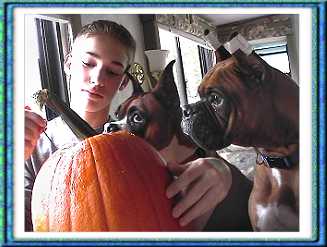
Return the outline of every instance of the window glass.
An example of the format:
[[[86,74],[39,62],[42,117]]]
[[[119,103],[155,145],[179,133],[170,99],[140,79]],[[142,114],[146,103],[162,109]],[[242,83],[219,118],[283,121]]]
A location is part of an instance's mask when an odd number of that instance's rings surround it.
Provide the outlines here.
[[[268,64],[284,73],[290,73],[289,62],[288,56],[286,52],[282,53],[272,54],[261,56]]]
[[[25,105],[29,105],[35,110],[38,108],[35,101],[32,97],[35,92],[43,88],[47,88],[53,93],[60,97],[64,102],[68,103],[68,95],[66,77],[63,64],[64,58],[69,49],[71,31],[69,21],[48,17],[43,17],[32,15],[26,15],[25,21],[26,21],[25,27],[27,31],[25,34],[25,85]],[[49,120],[55,117],[57,114],[45,106],[45,111],[39,112]]]
[[[183,63],[184,73],[185,74],[186,86],[187,94],[189,103],[191,103],[195,102],[199,100],[199,98],[197,90],[202,78],[201,68],[199,54],[198,45],[197,43],[185,38],[181,37],[179,37],[180,41],[181,51]]]
[[[38,47],[37,36],[36,25],[34,16],[26,15],[25,18],[25,31],[26,29],[25,36],[25,71],[24,69],[25,77],[25,86],[24,90],[25,96],[25,102],[24,104],[36,109],[37,110],[38,108],[35,103],[35,101],[32,96],[38,90],[42,89],[40,75],[40,71],[38,62],[39,60]],[[45,112],[39,112],[44,118],[45,116]]]
[[[290,73],[289,59],[287,51],[287,46],[286,42],[275,42],[277,43],[273,43],[264,45],[264,44],[258,47],[254,48],[255,52],[263,58],[268,64],[284,73]]]
[[[176,49],[176,43],[175,38],[176,36],[172,33],[161,28],[159,28],[159,33],[161,49],[166,50],[170,51],[169,52],[167,59],[168,63],[169,62],[172,60],[176,59],[177,54]]]
[[[197,101],[200,99],[197,90],[199,85],[205,72],[213,66],[213,54],[214,53],[203,47],[200,55],[199,47],[200,47],[198,43],[192,40],[165,30],[166,29],[159,28],[159,35],[160,39],[161,49],[169,50],[168,61],[170,61],[177,58],[178,55],[177,44],[178,41],[180,45],[180,51],[183,64],[183,77],[185,78],[185,82],[180,82],[179,79],[180,77],[175,75],[175,77],[179,83],[186,83],[186,91],[188,103],[192,103]]]

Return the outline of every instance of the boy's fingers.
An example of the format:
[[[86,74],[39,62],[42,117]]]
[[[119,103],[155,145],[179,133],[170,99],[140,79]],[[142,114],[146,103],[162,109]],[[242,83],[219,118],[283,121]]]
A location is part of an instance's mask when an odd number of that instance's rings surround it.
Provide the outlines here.
[[[27,119],[30,120],[28,123],[29,125],[31,121],[38,125],[43,128],[46,127],[47,123],[48,122],[44,119],[38,114],[34,112],[30,111],[27,109],[29,111],[25,111],[25,121],[27,124]]]
[[[215,193],[212,193],[211,190],[209,192],[205,194],[201,200],[200,200],[187,211],[179,220],[180,225],[183,226],[187,225],[188,224],[195,219],[202,215],[206,212],[208,211],[208,202],[210,201],[214,201],[216,200],[215,195]]]
[[[204,180],[206,179],[201,179],[195,183],[187,192],[183,198],[173,209],[173,214],[174,218],[179,217],[183,214],[190,208],[198,202],[207,192],[210,188],[211,185]]]
[[[181,164],[174,162],[168,162],[167,165],[167,167],[172,174],[176,176],[178,176],[184,172],[187,168],[189,166],[182,164]]]
[[[170,198],[183,191],[187,189],[190,184],[201,175],[201,167],[200,167],[195,164],[192,165],[192,162],[189,163],[181,166],[183,166],[183,171],[180,176],[171,183],[168,187],[166,191],[166,194],[168,198]]]

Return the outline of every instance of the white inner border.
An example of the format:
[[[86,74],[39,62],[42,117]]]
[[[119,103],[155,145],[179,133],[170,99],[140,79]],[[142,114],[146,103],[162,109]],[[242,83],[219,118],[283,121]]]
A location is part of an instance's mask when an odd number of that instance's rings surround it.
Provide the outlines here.
[[[155,241],[162,240],[212,241],[219,240],[246,240],[250,241],[261,240],[288,240],[292,239],[309,240],[312,236],[312,168],[312,153],[311,112],[312,62],[311,39],[312,13],[311,9],[304,8],[213,8],[206,8],[15,8],[14,13],[14,107],[14,165],[13,169],[14,179],[14,236],[16,240],[76,240],[134,240],[138,241],[147,240]],[[24,88],[22,84],[24,80],[24,15],[29,14],[123,14],[172,14],[176,13],[213,14],[264,14],[299,14],[299,52],[299,58],[300,98],[300,199],[300,232],[251,232],[241,233],[219,232],[154,232],[133,232],[123,233],[119,232],[73,233],[30,233],[24,232],[24,160],[23,156],[24,150],[24,99]]]

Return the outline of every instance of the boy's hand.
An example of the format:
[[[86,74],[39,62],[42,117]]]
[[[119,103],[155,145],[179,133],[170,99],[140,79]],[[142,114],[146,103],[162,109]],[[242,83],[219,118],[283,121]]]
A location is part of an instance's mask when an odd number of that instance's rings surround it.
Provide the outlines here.
[[[214,209],[227,195],[231,187],[232,179],[230,168],[221,160],[213,158],[201,158],[185,164],[168,163],[168,168],[177,178],[168,187],[166,191],[167,198],[171,198],[180,193],[182,193],[181,200],[177,202],[172,211],[173,217],[180,217],[179,221],[182,226],[184,226],[203,215],[209,211]]]
[[[30,107],[26,106],[25,109],[25,142],[24,159],[27,160],[31,155],[34,149],[42,131],[44,131],[46,127],[46,120],[36,113],[32,111]]]

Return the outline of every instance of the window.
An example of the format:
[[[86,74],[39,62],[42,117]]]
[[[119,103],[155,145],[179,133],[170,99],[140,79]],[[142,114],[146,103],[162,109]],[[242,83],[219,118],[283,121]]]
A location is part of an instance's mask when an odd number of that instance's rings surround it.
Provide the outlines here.
[[[168,61],[170,61],[174,59],[176,59],[177,54],[175,41],[175,35],[170,32],[165,30],[166,29],[159,28],[159,32],[161,48],[169,51],[168,57]]]
[[[287,45],[286,41],[284,42],[278,42],[270,43],[259,45],[255,45],[254,47],[254,51],[264,59],[268,64],[284,73],[286,73],[290,75],[290,70],[289,59],[287,49]]]
[[[203,75],[202,75],[198,44],[188,39],[181,37],[179,37],[183,66],[185,80],[186,86],[186,91],[189,103],[195,102],[199,100],[197,89],[202,79]]]
[[[34,104],[32,96],[36,91],[44,88],[48,89],[59,97],[65,102],[68,103],[69,101],[66,78],[64,71],[64,58],[69,50],[71,39],[71,29],[68,21],[54,19],[43,16],[38,16],[30,15],[26,17],[26,25],[28,29],[26,33],[25,48],[26,55],[25,84],[25,104],[32,105]],[[57,116],[54,112],[47,108],[46,109],[46,118],[49,120]]]
[[[179,86],[182,84],[185,88],[185,92],[187,97],[188,103],[192,103],[199,100],[197,89],[203,77],[207,72],[214,64],[214,56],[212,51],[205,47],[200,43],[185,37],[176,34],[168,31],[162,28],[159,28],[159,33],[160,39],[161,49],[169,50],[168,61],[170,61],[173,59],[181,59],[182,68],[178,69],[177,67],[177,73],[181,74],[176,76]],[[181,94],[180,89],[179,92]]]
[[[25,97],[25,105],[33,106],[34,102],[32,95],[38,90],[42,88],[38,61],[39,59],[38,46],[36,41],[37,39],[37,32],[36,28],[35,19],[33,16],[26,15],[25,18],[25,54],[25,60],[24,64],[25,68],[24,71],[25,85],[24,89]],[[46,114],[42,114],[44,118]]]

